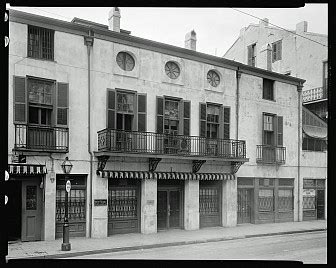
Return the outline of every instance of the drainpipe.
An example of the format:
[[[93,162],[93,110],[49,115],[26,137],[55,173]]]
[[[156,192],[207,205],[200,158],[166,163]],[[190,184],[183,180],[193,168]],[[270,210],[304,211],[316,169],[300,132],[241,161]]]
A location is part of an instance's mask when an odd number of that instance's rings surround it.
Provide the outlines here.
[[[236,74],[236,80],[237,84],[236,93],[236,140],[238,140],[239,135],[238,131],[239,127],[239,84],[241,76],[241,70],[240,72],[239,67],[237,67]]]
[[[298,98],[298,180],[297,184],[298,190],[298,200],[297,198],[298,206],[298,221],[300,221],[300,216],[302,208],[302,202],[300,202],[301,198],[300,197],[301,192],[300,189],[301,185],[300,181],[301,179],[300,175],[301,163],[301,156],[302,136],[302,132],[301,134],[302,128],[301,121],[302,101],[302,91],[303,85],[301,84],[297,86]]]
[[[87,47],[88,70],[88,152],[90,155],[90,187],[89,208],[89,236],[91,239],[92,227],[92,200],[93,194],[92,196],[93,180],[92,172],[93,170],[93,153],[91,149],[91,137],[90,133],[91,129],[91,122],[90,117],[91,113],[90,109],[91,105],[91,99],[90,101],[91,96],[90,75],[90,49],[93,45],[93,41],[94,41],[93,35],[94,35],[92,30],[89,30],[89,36],[84,36],[84,42]]]

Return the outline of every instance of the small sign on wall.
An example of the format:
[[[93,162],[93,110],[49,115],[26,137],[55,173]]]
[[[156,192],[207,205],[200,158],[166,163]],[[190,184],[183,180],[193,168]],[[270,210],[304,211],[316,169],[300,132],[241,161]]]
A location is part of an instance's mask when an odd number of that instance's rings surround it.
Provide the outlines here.
[[[107,206],[107,199],[95,199],[94,202],[94,206]]]
[[[315,196],[315,189],[303,189],[303,196]]]

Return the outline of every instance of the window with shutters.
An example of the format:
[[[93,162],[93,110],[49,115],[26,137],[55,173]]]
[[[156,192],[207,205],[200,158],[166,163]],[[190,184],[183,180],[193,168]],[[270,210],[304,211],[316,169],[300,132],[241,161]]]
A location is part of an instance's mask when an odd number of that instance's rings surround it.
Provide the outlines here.
[[[54,31],[52,30],[34,26],[28,25],[28,57],[47,60],[54,60]]]
[[[274,134],[275,136],[274,129],[274,115],[266,114],[263,115],[264,119],[264,123],[263,128],[264,135],[263,144],[266,145],[274,145],[275,139]]]
[[[207,138],[212,138],[216,139],[219,138],[219,127],[220,123],[219,119],[220,113],[220,108],[219,106],[211,105],[207,105],[207,129],[206,134],[207,132]]]
[[[274,82],[273,80],[265,79],[264,77],[263,82],[263,99],[270,100],[274,100]]]
[[[278,41],[277,41],[273,43],[272,44],[272,62],[274,62],[282,59],[282,41],[280,40]]]
[[[247,47],[248,51],[248,65],[255,67],[256,65],[256,45],[255,43]]]

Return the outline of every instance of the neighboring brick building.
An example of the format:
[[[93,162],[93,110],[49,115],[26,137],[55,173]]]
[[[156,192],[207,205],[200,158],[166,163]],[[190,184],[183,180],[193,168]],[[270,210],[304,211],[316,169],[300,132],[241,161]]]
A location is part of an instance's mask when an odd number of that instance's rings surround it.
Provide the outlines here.
[[[120,10],[114,7],[109,14],[109,26],[77,19],[67,22],[17,11],[10,10],[8,163],[11,191],[8,204],[13,212],[8,217],[12,227],[10,231],[11,239],[34,240],[51,240],[61,236],[64,213],[65,182],[70,178],[72,185],[70,196],[70,234],[74,236],[104,237],[118,233],[140,232],[153,233],[160,229],[180,228],[191,230],[211,226],[232,226],[244,222],[258,223],[300,220],[302,188],[299,157],[301,153],[301,91],[304,80],[260,69],[218,57],[196,52],[196,33],[192,31],[186,35],[185,49],[132,36],[129,31],[120,29]],[[67,156],[74,168],[66,175],[61,166]]]
[[[310,110],[326,121],[327,117],[328,67],[328,36],[323,34],[308,32],[308,24],[305,20],[296,25],[296,30],[285,30],[269,25],[269,21],[266,17],[264,20],[260,20],[260,24],[251,24],[247,27],[242,28],[238,38],[228,50],[223,57],[235,61],[295,77],[299,77],[306,80],[303,90],[303,104]],[[265,56],[268,53],[272,53],[272,62],[266,63]],[[266,44],[271,45],[267,50]]]

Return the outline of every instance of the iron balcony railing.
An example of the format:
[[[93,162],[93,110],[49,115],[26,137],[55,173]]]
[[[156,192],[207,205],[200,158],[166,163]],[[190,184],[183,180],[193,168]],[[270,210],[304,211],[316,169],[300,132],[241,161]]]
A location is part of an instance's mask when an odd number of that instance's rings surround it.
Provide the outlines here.
[[[135,153],[169,155],[192,156],[201,156],[225,158],[246,158],[246,146],[245,141],[239,140],[213,139],[195,136],[190,136],[166,134],[161,134],[149,132],[126,131],[120,130],[104,129],[98,132],[98,151]]]
[[[305,90],[302,92],[303,102],[304,103],[319,100],[327,99],[327,88],[325,87],[317,87],[319,88],[308,89],[310,90]]]
[[[68,152],[69,138],[69,133],[68,128],[55,127],[45,126],[37,126],[22,124],[15,124],[15,139],[14,148],[17,150],[32,150],[36,151],[59,152]]]
[[[286,160],[286,149],[285,147],[281,147],[266,145],[257,145],[257,157],[256,161],[257,163],[268,164],[279,164],[277,165],[285,164]]]

